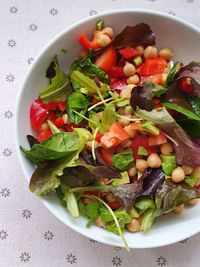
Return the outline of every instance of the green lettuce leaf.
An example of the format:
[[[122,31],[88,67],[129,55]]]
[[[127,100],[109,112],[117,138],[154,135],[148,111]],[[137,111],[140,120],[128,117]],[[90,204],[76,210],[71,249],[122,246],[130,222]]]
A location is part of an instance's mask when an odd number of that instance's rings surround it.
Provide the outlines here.
[[[107,104],[104,109],[103,114],[102,112],[101,126],[100,130],[104,132],[109,130],[110,127],[116,122],[117,118],[117,114],[115,108],[116,107],[112,104]]]
[[[51,83],[39,93],[39,98],[45,103],[47,103],[53,101],[62,101],[66,100],[67,96],[71,90],[71,87],[69,79],[67,75],[63,72],[61,70],[58,66],[57,64],[55,67],[55,69],[56,75],[51,79]]]
[[[124,171],[128,169],[133,166],[134,160],[133,155],[131,149],[126,149],[126,150],[120,153],[114,155],[112,159],[112,163],[113,167],[114,167],[118,170],[120,171]]]

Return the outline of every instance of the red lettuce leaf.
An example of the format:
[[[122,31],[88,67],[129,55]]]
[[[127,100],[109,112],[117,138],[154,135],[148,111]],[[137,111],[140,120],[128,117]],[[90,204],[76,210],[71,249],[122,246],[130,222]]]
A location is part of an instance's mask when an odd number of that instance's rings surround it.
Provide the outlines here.
[[[113,40],[110,45],[111,45],[119,49],[126,47],[133,47],[137,46],[142,45],[145,47],[146,47],[150,45],[155,45],[155,36],[149,25],[148,25],[144,23],[140,23],[135,26],[131,26],[127,25]]]

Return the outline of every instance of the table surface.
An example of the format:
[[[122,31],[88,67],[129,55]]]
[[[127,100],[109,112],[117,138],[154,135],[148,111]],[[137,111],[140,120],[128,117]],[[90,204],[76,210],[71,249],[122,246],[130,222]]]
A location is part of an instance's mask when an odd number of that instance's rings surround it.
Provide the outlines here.
[[[1,60],[0,69],[0,171],[0,267],[26,266],[43,267],[64,266],[78,266],[82,267],[93,266],[97,267],[118,266],[128,267],[133,266],[150,267],[157,266],[184,267],[189,266],[194,267],[199,265],[198,249],[200,249],[200,234],[173,245],[155,249],[133,250],[129,253],[122,249],[111,247],[86,238],[68,228],[51,214],[41,203],[39,199],[29,192],[28,185],[18,163],[14,143],[13,130],[15,99],[26,72],[43,46],[59,32],[80,19],[108,10],[123,8],[144,8],[158,10],[168,13],[172,16],[182,17],[200,28],[200,0],[103,0],[99,1],[91,0],[36,0],[32,1],[22,0],[0,0],[0,56]]]

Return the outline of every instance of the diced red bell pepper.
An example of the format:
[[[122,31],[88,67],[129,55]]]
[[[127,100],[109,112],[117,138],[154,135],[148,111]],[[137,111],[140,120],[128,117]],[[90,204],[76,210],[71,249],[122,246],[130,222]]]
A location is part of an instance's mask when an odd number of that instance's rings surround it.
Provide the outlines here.
[[[101,151],[101,155],[103,159],[108,165],[112,165],[112,159],[114,152],[114,150],[112,149],[106,149],[102,148]]]
[[[93,48],[91,49],[95,49],[99,48],[99,47],[96,36],[95,35],[93,39],[91,42],[85,34],[83,34],[79,36],[79,42],[83,47],[84,48],[88,50],[88,49]]]
[[[157,135],[149,134],[148,145],[151,146],[160,145],[166,143],[167,143],[167,139],[164,133],[160,130],[160,131],[159,135]]]
[[[119,66],[112,66],[108,74],[109,74],[109,77],[112,78],[118,79],[119,78],[124,78],[125,76],[124,72],[123,71],[123,67]]]
[[[108,48],[96,59],[95,64],[101,69],[107,73],[109,73],[110,70],[112,66],[116,65],[117,59],[117,53],[115,48],[111,46],[111,47]]]
[[[113,81],[112,81],[110,85],[110,88],[115,90],[119,93],[127,86],[126,79],[117,79]]]
[[[167,63],[165,59],[161,57],[155,57],[157,58],[148,59],[140,66],[137,69],[137,73],[138,73],[142,76],[148,76],[157,74],[161,74],[165,72],[167,65]]]
[[[140,52],[135,49],[131,47],[127,47],[125,48],[124,48],[120,50],[119,51],[119,52],[123,57],[127,59],[131,59],[141,54],[140,53]]]
[[[58,117],[54,122],[55,125],[59,128],[61,128],[64,124],[64,119],[62,117]]]
[[[104,137],[102,136],[104,135],[99,132],[98,131],[95,137],[95,141],[100,142],[102,137]]]
[[[44,130],[46,131],[39,132],[36,137],[36,138],[38,141],[40,143],[44,141],[52,135],[52,134],[51,130]]]
[[[32,104],[30,110],[30,118],[31,126],[34,130],[39,131],[43,122],[48,118],[49,114],[48,109],[45,104],[40,101],[42,100],[36,99]]]
[[[141,157],[142,156],[138,155],[138,151],[139,147],[143,147],[147,150],[149,146],[148,139],[148,137],[146,136],[140,135],[136,135],[138,136],[135,136],[132,142],[132,150],[134,158],[135,159],[140,159]]]
[[[145,76],[140,77],[140,84],[143,84],[145,82],[151,82],[155,84],[162,85],[164,81],[163,78],[162,74],[153,74],[155,75]]]

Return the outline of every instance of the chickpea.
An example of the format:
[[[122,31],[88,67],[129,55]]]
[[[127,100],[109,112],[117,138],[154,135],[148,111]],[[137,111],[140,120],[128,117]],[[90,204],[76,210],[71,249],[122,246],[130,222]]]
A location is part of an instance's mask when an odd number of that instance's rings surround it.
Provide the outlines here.
[[[164,143],[166,144],[162,144],[160,148],[162,154],[165,155],[169,155],[173,152],[173,148],[171,144],[169,143]]]
[[[127,115],[132,115],[132,111],[133,111],[132,107],[129,105],[125,107],[124,110],[124,114]]]
[[[135,86],[133,84],[129,84],[131,85],[128,85],[121,91],[120,96],[121,97],[125,99],[126,99],[130,100],[131,96],[131,92],[132,90]]]
[[[146,160],[142,159],[137,159],[136,162],[136,167],[138,171],[142,173],[148,168],[148,164]]]
[[[86,144],[86,148],[90,151],[92,151],[92,145],[93,141],[88,141]],[[97,148],[99,145],[100,144],[96,141],[94,141],[94,148]]]
[[[129,77],[134,75],[136,71],[136,69],[134,65],[128,62],[127,61],[124,67],[123,66],[123,71],[126,76]]]
[[[111,41],[110,37],[108,35],[101,33],[97,36],[97,42],[100,47],[104,47],[108,45]]]
[[[132,124],[128,124],[130,125],[124,127],[124,129],[131,139],[132,138],[136,135],[136,129],[135,131],[132,127]]]
[[[148,162],[149,167],[154,168],[159,168],[161,165],[161,160],[159,156],[157,155],[159,154],[153,153],[149,155],[147,159],[147,164]]]
[[[64,113],[66,114],[63,114],[62,119],[63,117],[64,123],[66,123],[68,122],[68,114]]]
[[[196,205],[198,203],[198,199],[193,199],[188,202],[190,205]]]
[[[136,51],[140,52],[140,57],[142,55],[144,51],[144,47],[142,46],[138,46],[134,48],[136,49],[134,50],[138,50]]]
[[[131,232],[135,232],[140,231],[140,225],[139,220],[134,218],[130,223],[126,224],[126,226],[127,230]]]
[[[136,167],[133,167],[129,169],[128,172],[129,176],[131,176],[131,177],[136,175],[137,174],[137,170]]]
[[[185,177],[185,174],[182,168],[181,167],[177,167],[177,168],[173,170],[172,175],[172,179],[175,183],[179,183],[183,181]]]
[[[125,115],[125,109],[121,107],[121,108],[118,109],[118,114],[121,115]]]
[[[49,130],[49,126],[48,123],[44,122],[44,124],[43,122],[40,128],[40,131],[44,131]]]
[[[181,205],[176,207],[174,210],[175,213],[181,213],[184,209],[184,204]]]
[[[195,167],[197,168],[194,168],[191,174],[191,176],[195,177],[196,179],[200,180],[200,167]]]
[[[127,120],[131,118],[131,115],[123,115],[123,118],[119,117],[118,118],[118,122],[122,125],[120,126],[124,126],[122,127],[126,126],[130,124],[130,120]]]
[[[159,56],[163,57],[164,58],[168,61],[170,61],[171,57],[172,59],[173,54],[171,49],[167,48],[164,48],[159,51]]]
[[[106,224],[105,223],[100,216],[95,220],[95,223],[97,226],[105,229],[106,228]]]
[[[193,169],[193,168],[189,166],[184,165],[180,167],[183,169],[183,170],[185,174],[186,175],[190,175],[192,173]]]
[[[130,84],[134,84],[134,85],[138,84],[140,80],[138,75],[136,74],[132,76],[131,76],[127,79],[127,83]]]
[[[108,203],[112,203],[116,201],[116,199],[113,195],[112,193],[108,193],[106,196],[106,200]]]
[[[158,56],[158,52],[156,47],[152,46],[147,46],[149,47],[146,47],[144,51],[144,55],[145,59],[147,59],[154,58]]]
[[[105,27],[102,31],[102,33],[108,35],[109,37],[113,37],[113,35],[114,33],[112,28],[110,27]]]

